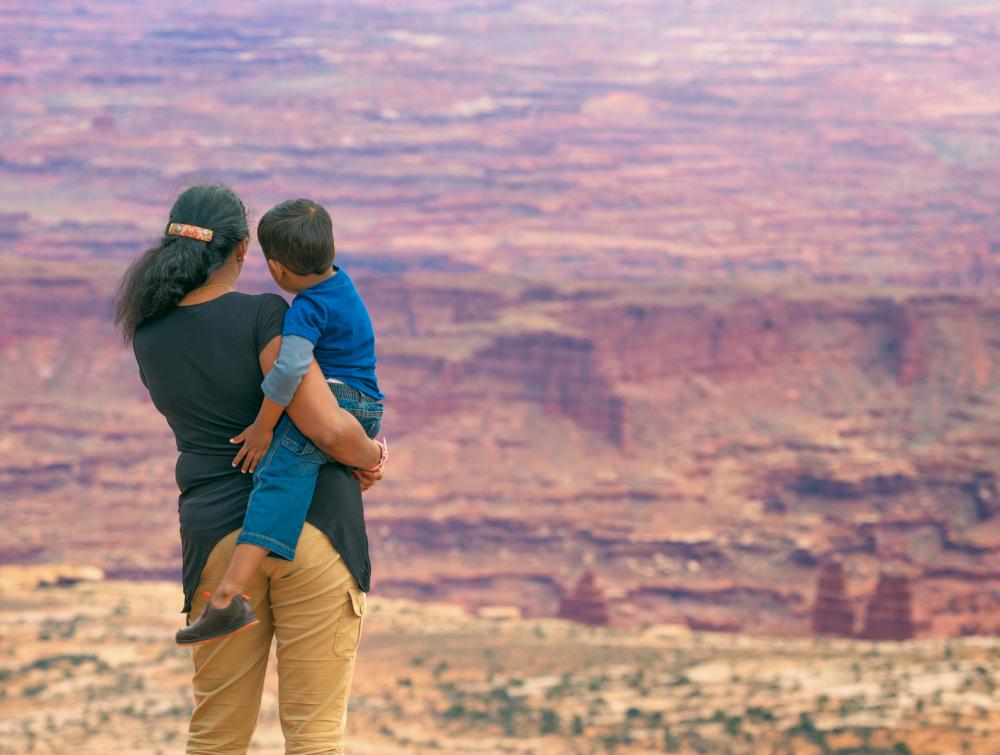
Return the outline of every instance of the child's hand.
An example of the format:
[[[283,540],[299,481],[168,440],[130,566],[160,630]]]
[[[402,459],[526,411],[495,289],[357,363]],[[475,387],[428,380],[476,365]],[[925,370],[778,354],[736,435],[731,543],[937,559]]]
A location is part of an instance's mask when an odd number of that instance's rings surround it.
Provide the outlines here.
[[[253,473],[269,447],[273,436],[273,431],[259,426],[255,422],[229,442],[233,444],[243,443],[233,462],[233,468],[242,465],[242,473]]]

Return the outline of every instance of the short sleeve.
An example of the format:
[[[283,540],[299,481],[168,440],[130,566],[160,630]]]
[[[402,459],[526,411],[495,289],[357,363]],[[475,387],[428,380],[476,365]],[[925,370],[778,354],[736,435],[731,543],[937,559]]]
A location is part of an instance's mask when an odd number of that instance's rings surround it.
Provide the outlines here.
[[[283,335],[293,335],[301,337],[309,341],[315,345],[327,326],[326,310],[317,302],[310,297],[300,294],[293,302],[284,319]]]
[[[288,309],[288,305],[284,299],[274,294],[264,294],[259,297],[261,301],[258,309],[255,327],[255,347],[259,355],[269,343],[276,337],[281,335],[285,314]]]

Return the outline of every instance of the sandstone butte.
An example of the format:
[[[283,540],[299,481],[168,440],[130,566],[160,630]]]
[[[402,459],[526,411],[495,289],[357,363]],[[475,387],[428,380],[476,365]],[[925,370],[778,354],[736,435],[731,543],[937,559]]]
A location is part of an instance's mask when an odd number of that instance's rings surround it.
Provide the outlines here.
[[[596,583],[596,577],[593,571],[587,571],[580,578],[573,589],[562,597],[556,617],[594,626],[601,626],[610,624],[610,615],[606,598],[603,591]]]
[[[882,574],[868,600],[863,626],[856,633],[854,611],[847,597],[847,586],[843,566],[839,561],[829,561],[820,568],[817,584],[816,595],[812,616],[812,627],[815,634],[849,637],[857,636],[862,639],[899,641],[912,639],[915,633],[912,615],[912,592],[908,578],[902,575]]]
[[[911,602],[911,590],[908,578],[902,575],[882,574],[879,579],[875,591],[870,600],[864,626],[860,635],[863,639],[880,640],[906,640],[914,637]]]
[[[355,275],[379,332],[380,374],[389,397],[385,428],[394,445],[392,475],[365,499],[377,595],[451,602],[472,611],[486,605],[518,606],[527,618],[555,615],[584,565],[601,575],[611,624],[676,623],[702,628],[777,634],[810,634],[819,564],[838,558],[851,565],[851,607],[859,617],[881,573],[909,574],[915,635],[991,634],[1000,630],[1000,498],[998,491],[1000,303],[986,294],[748,282],[559,282],[458,271]],[[8,525],[0,534],[4,562],[95,564],[112,577],[175,578],[179,564],[172,438],[144,395],[133,362],[107,324],[111,262],[73,265],[39,259],[29,275],[13,264],[0,276],[1,480]],[[250,276],[244,285],[263,289],[264,280]]]
[[[846,582],[842,565],[837,561],[829,561],[821,567],[817,583],[815,603],[813,610],[812,627],[815,634],[851,637],[854,633],[854,616],[852,608],[847,598]]]

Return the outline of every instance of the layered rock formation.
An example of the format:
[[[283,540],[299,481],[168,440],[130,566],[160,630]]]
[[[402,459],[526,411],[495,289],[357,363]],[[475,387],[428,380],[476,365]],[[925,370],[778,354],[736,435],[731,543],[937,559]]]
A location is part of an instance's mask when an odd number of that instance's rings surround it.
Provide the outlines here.
[[[601,626],[610,624],[610,615],[606,598],[602,590],[598,587],[594,572],[588,570],[580,578],[575,587],[562,598],[556,616],[560,618],[595,626]]]
[[[828,561],[821,569],[818,576],[815,603],[813,607],[812,629],[817,634],[851,637],[854,632],[854,612],[847,597],[846,582],[842,565],[839,561]]]
[[[677,276],[908,285],[996,288],[1000,281],[993,217],[1000,202],[1000,182],[982,179],[993,168],[997,7],[988,3],[893,3],[886,11],[829,13],[821,0],[784,0],[745,6],[736,31],[726,3],[634,3],[626,15],[614,4],[559,5],[511,16],[507,5],[443,0],[396,15],[399,3],[367,2],[343,12],[216,0],[217,22],[201,26],[197,43],[176,47],[188,13],[167,14],[152,0],[102,4],[100,25],[73,0],[47,0],[5,17],[0,43],[19,67],[5,77],[5,151],[0,162],[0,185],[18,187],[4,196],[1,239],[15,239],[26,252],[54,250],[66,260],[85,249],[97,260],[136,251],[161,228],[165,203],[185,176],[214,176],[230,182],[260,210],[291,195],[313,196],[330,206],[349,270],[374,249],[392,256],[388,275],[419,254],[428,268],[446,261],[504,274],[654,280]],[[280,97],[280,118],[247,120],[275,106],[274,81],[296,81],[295,96]],[[62,55],[37,55],[37,44],[55,27]],[[199,81],[200,96],[186,101],[174,96],[175,81]],[[859,70],[858,61],[871,61],[875,49],[880,75]],[[295,28],[294,45],[274,31]],[[128,29],[109,38],[102,29]],[[174,117],[161,118],[166,100]]]
[[[1000,470],[995,449],[1000,446],[1000,304],[972,294],[886,293],[827,287],[767,288],[698,284],[556,283],[458,272],[355,276],[379,330],[380,376],[389,396],[385,426],[394,443],[392,474],[366,497],[376,592],[450,601],[467,606],[518,605],[527,618],[558,614],[563,585],[576,582],[581,564],[593,564],[616,593],[615,622],[665,621],[722,630],[808,634],[815,618],[812,584],[819,564],[846,557],[860,580],[873,581],[886,562],[913,573],[913,622],[920,635],[992,633],[1000,624]],[[2,335],[0,491],[9,527],[0,533],[3,560],[95,563],[112,575],[168,575],[178,570],[173,438],[144,395],[134,364],[107,324],[109,280],[38,263],[30,280],[0,276]]]
[[[860,635],[863,639],[878,640],[906,640],[914,637],[914,628],[912,616],[912,594],[909,580],[903,575],[883,574],[879,579],[874,592],[868,604],[865,623]]]

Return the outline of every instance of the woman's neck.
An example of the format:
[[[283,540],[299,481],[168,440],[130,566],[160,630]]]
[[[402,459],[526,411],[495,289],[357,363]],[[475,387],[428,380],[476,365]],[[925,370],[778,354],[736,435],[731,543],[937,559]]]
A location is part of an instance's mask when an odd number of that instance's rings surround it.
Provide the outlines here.
[[[208,279],[205,283],[189,292],[178,302],[178,306],[187,306],[207,302],[232,292],[236,290],[236,277],[231,271],[219,270]]]

